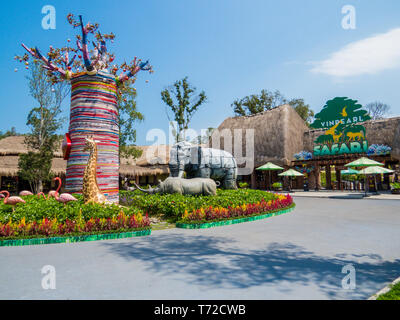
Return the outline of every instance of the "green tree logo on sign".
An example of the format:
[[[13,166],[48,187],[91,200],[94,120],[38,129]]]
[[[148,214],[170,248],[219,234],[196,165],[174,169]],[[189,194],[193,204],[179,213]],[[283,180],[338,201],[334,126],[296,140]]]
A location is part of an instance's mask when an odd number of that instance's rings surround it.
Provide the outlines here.
[[[353,100],[346,97],[337,97],[327,102],[321,111],[315,115],[315,121],[311,125],[312,128],[328,128],[332,127],[341,121],[342,126],[349,125],[354,123],[363,122],[372,118],[369,115],[367,110],[362,109],[362,105],[357,103],[357,100]]]
[[[357,153],[366,152],[367,145],[365,127],[357,123],[371,119],[366,110],[362,109],[362,105],[358,104],[357,100],[353,100],[346,97],[337,97],[328,101],[320,112],[315,115],[315,120],[311,125],[312,128],[321,128],[327,130],[314,141],[318,145],[314,147],[314,155],[317,156],[350,153]]]

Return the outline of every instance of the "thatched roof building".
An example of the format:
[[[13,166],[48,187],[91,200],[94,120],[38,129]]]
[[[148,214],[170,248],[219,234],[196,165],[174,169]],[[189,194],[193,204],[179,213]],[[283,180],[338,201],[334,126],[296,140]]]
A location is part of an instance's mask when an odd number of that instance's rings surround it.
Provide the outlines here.
[[[124,176],[134,177],[135,176],[139,176],[158,175],[169,174],[169,170],[168,166],[170,147],[167,145],[159,145],[155,146],[137,146],[137,148],[141,150],[142,154],[139,158],[135,159],[129,158],[125,158],[121,159],[120,168],[120,174]]]
[[[137,182],[147,183],[151,183],[157,179],[160,175],[169,175],[168,163],[169,157],[169,146],[161,145],[163,146],[138,146],[143,151],[141,156],[137,159],[121,159],[120,170],[120,176],[136,179]],[[18,165],[19,155],[27,153],[29,151],[24,142],[25,136],[11,136],[0,140],[0,177],[18,177]],[[62,158],[61,142],[58,149],[54,154],[52,162],[52,173],[58,176],[65,176],[66,172],[67,161]]]
[[[290,165],[294,154],[303,150],[303,133],[309,130],[304,121],[290,105],[286,104],[270,110],[249,116],[242,116],[232,117],[225,119],[211,137],[213,147],[218,139],[218,135],[220,135],[220,148],[230,152],[233,150],[226,150],[226,141],[224,145],[224,131],[228,130],[231,134],[234,146],[235,142],[235,130],[242,129],[242,139],[241,143],[244,157],[253,157],[253,154],[244,154],[246,149],[246,134],[252,134],[245,131],[248,130],[254,130],[254,167],[258,167],[270,161],[280,165]],[[236,158],[242,156],[236,154],[235,149],[233,153]]]

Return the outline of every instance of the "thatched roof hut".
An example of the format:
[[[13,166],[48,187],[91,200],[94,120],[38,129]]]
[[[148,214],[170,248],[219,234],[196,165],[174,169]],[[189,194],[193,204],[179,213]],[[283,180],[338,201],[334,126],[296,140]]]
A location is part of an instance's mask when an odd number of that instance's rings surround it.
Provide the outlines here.
[[[169,156],[169,146],[162,145],[160,146],[138,146],[143,152],[141,156],[137,159],[121,159],[120,170],[120,175],[125,176],[133,177],[152,176],[164,174],[169,174],[168,164]],[[0,140],[0,176],[12,177],[18,175],[18,163],[19,155],[27,153],[29,151],[24,142],[25,136],[11,136]],[[54,157],[52,161],[52,168],[51,170],[55,175],[62,176],[66,174],[66,169],[67,161],[63,159],[61,147],[61,142],[58,149],[54,154]]]
[[[25,144],[24,145],[25,136],[10,136],[0,140],[0,156],[5,156],[14,155],[18,156],[19,154],[23,154],[27,153],[33,150],[29,150]],[[61,143],[60,141],[58,149],[54,154],[55,157],[62,157],[63,155],[62,154]]]
[[[309,129],[304,121],[290,105],[286,104],[270,110],[259,113],[249,116],[241,116],[226,118],[212,135],[212,146],[215,147],[215,141],[219,140],[221,149],[231,152],[230,147],[230,143],[224,143],[224,130],[230,132],[232,138],[230,138],[234,146],[235,132],[236,128],[244,130],[241,143],[244,156],[248,159],[254,156],[254,168],[271,161],[279,165],[290,165],[292,159],[294,154],[301,151],[303,147],[303,133]],[[246,129],[254,130],[254,153],[244,154],[246,149]],[[234,155],[237,160],[241,155],[237,155],[235,150]],[[240,140],[240,137],[235,138]]]

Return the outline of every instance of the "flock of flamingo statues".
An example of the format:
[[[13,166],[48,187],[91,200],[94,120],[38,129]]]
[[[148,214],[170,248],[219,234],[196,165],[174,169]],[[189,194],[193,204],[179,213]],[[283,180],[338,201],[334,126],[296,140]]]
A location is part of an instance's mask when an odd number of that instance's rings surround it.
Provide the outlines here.
[[[61,178],[57,177],[52,180],[58,182],[58,186],[57,190],[51,190],[49,193],[47,199],[43,192],[38,193],[37,195],[39,198],[42,196],[47,200],[53,197],[59,202],[65,204],[71,201],[78,201],[75,197],[70,194],[66,193],[59,194],[62,184]],[[2,190],[4,191],[0,191],[0,198],[4,198],[3,203],[7,205],[11,205],[14,212],[15,206],[19,203],[26,203],[26,201],[20,197],[26,196],[33,195],[33,193],[29,191],[25,190],[20,192],[18,196],[11,196],[7,190]]]

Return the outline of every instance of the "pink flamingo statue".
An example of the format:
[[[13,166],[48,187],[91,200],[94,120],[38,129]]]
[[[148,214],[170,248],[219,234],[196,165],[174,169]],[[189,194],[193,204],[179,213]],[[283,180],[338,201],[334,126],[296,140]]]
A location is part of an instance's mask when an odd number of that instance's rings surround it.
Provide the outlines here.
[[[20,192],[19,195],[20,196],[29,196],[33,195],[33,193],[27,190],[24,190]]]
[[[62,178],[57,177],[52,180],[54,181],[58,181],[59,183],[58,188],[55,190],[50,190],[48,194],[48,198],[46,199],[49,199],[53,197],[55,198],[56,192],[57,194],[60,190],[62,184],[61,179]]]
[[[52,190],[50,191],[49,191],[47,199],[49,199],[53,197],[55,197],[55,195],[57,191],[56,190]]]
[[[41,192],[37,194],[37,198],[38,196],[39,200],[42,195],[43,197],[46,201],[46,197],[44,193],[42,192]]]
[[[75,197],[68,193],[63,193],[60,195],[58,195],[58,193],[61,187],[62,183],[61,179],[58,177],[57,177],[52,180],[57,181],[58,181],[59,184],[54,196],[57,201],[64,204],[64,205],[69,202],[72,201],[77,201],[77,199]]]
[[[14,196],[10,197],[10,195],[8,191],[4,190],[2,191],[0,191],[1,194],[5,193],[6,195],[5,199],[4,200],[4,204],[11,205],[12,207],[13,213],[15,209],[15,206],[19,203],[27,203],[23,199],[17,196]]]

